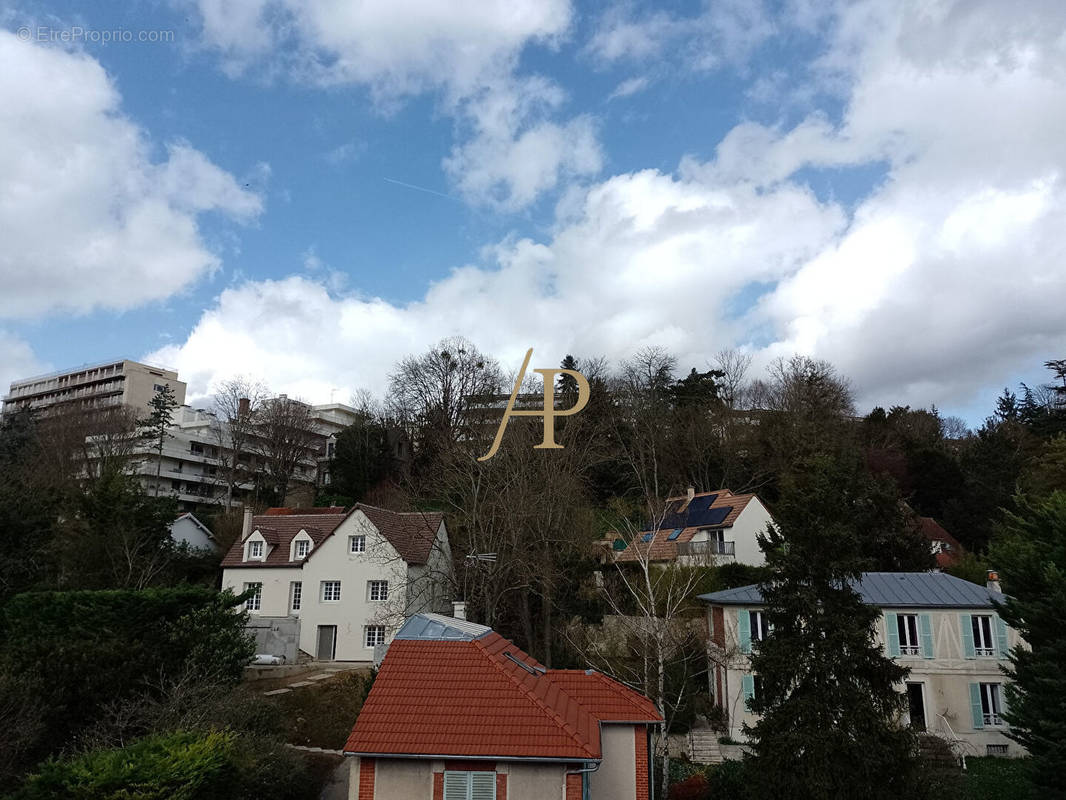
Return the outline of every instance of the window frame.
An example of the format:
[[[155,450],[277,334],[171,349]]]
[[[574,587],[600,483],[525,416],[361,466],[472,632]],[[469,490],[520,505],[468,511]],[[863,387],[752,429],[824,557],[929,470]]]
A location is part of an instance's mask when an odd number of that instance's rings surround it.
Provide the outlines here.
[[[311,541],[305,538],[297,538],[294,543],[294,559],[301,560],[306,558],[310,551]],[[301,553],[301,547],[303,548],[303,552]]]
[[[301,611],[302,601],[302,581],[290,581],[289,613]]]
[[[994,682],[979,682],[983,722],[985,726],[990,727],[1003,726],[1002,684]]]
[[[386,631],[384,625],[364,625],[364,647],[368,649],[375,647],[379,644],[385,644]],[[380,640],[372,643],[370,641],[372,631],[375,633],[375,638]]]
[[[896,620],[899,639],[900,656],[917,657],[922,655],[921,644],[921,636],[918,614],[898,614]]]
[[[749,615],[749,636],[752,643],[764,641],[771,631],[771,629],[763,611],[759,609],[752,609],[748,611]]]
[[[251,612],[261,610],[262,592],[262,581],[258,582],[245,582],[244,587],[244,592],[250,591],[254,588],[255,592],[252,596],[245,600],[244,607],[246,611]]]
[[[389,584],[388,580],[376,579],[367,582],[367,596],[368,602],[387,602],[389,593]],[[381,595],[375,598],[375,594]]]
[[[366,549],[366,534],[353,534],[349,536],[349,554],[354,554],[365,553]],[[357,543],[361,544],[357,549],[356,546]]]
[[[340,602],[342,596],[341,591],[341,581],[334,579],[321,581],[320,594],[320,601],[324,603],[335,603]],[[327,596],[328,590],[335,586],[335,596]]]
[[[973,614],[971,618],[971,631],[973,638],[975,656],[979,658],[996,657],[996,649],[993,616],[983,614]]]
[[[261,540],[256,539],[248,541],[247,545],[247,555],[246,560],[263,560],[265,556],[265,543]]]
[[[488,790],[488,798],[483,794],[479,793],[478,800],[497,800],[497,780],[495,770],[446,770],[443,774],[443,800],[474,800],[474,776],[486,776],[485,785],[480,788]],[[465,787],[450,787],[449,783],[460,776],[464,779]],[[460,788],[457,793],[454,788]]]

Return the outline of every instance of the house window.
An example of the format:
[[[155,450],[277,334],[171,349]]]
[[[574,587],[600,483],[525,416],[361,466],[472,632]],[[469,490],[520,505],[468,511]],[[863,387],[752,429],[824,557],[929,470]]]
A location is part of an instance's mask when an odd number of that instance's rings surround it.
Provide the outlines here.
[[[443,800],[496,800],[496,773],[491,771],[480,772],[444,771],[444,785]]]
[[[365,637],[365,647],[370,648],[385,643],[385,627],[381,625],[372,625],[364,627]]]
[[[366,536],[361,534],[359,535],[354,535],[349,537],[350,549],[350,553],[360,553],[365,552],[366,546]]]
[[[290,587],[290,611],[295,612],[300,610],[302,599],[302,582],[291,582]]]
[[[971,618],[972,630],[976,656],[995,656],[995,647],[992,636],[992,617],[987,615],[976,615]]]
[[[248,548],[248,559],[262,559],[263,555],[263,542],[258,540],[249,541]]]
[[[256,582],[254,583],[244,583],[244,589],[245,593],[250,591],[254,593],[245,601],[244,607],[248,611],[259,611],[261,607],[262,582]]]
[[[388,581],[382,580],[368,581],[368,599],[371,601],[386,601],[388,598]]]
[[[1001,683],[980,683],[981,708],[984,725],[989,726],[995,726],[1002,725],[1001,712]]]
[[[309,551],[310,542],[305,539],[298,539],[295,543],[295,556],[298,560],[306,557]]]
[[[921,654],[918,630],[918,615],[900,614],[897,618],[897,627],[900,644],[900,654],[907,656],[917,656]]]
[[[1008,745],[1004,744],[986,744],[986,756],[1008,756]]]
[[[341,598],[341,581],[323,581],[321,585],[321,597],[324,602],[338,602]]]
[[[763,641],[770,632],[769,624],[766,620],[762,611],[749,611],[750,621],[750,631],[752,641]]]

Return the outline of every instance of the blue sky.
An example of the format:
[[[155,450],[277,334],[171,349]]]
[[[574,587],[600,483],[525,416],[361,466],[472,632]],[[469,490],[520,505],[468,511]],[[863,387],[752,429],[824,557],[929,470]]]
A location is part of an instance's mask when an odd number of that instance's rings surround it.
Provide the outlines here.
[[[0,101],[7,110],[0,128],[0,239],[9,243],[0,260],[0,380],[123,355],[177,366],[193,397],[206,396],[217,381],[242,373],[318,403],[365,388],[380,392],[395,360],[460,332],[513,368],[529,346],[548,364],[567,353],[623,359],[642,346],[663,345],[701,369],[727,346],[750,352],[754,377],[774,358],[798,352],[830,360],[854,382],[860,404],[930,404],[978,423],[1004,385],[1045,380],[1040,362],[1065,355],[1061,218],[1066,154],[1056,132],[1066,120],[1066,13],[1058,3],[1021,2],[1009,16],[997,2],[803,2],[571,3],[565,0],[494,3],[365,2],[358,7],[325,0],[173,0],[130,3],[15,3],[0,7]],[[78,27],[90,31],[171,31],[169,43],[40,41]]]

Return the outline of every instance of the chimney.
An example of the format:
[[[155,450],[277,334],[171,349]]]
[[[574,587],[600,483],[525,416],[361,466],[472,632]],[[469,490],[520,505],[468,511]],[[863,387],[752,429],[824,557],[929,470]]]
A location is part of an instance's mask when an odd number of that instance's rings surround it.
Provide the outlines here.
[[[241,541],[245,540],[251,532],[252,528],[252,523],[253,511],[251,507],[246,505],[243,512],[243,520],[241,536]]]
[[[466,620],[466,601],[452,601],[453,611],[453,618],[460,620]]]
[[[250,399],[246,397],[242,397],[238,399],[238,416],[242,417],[248,415],[250,411]]]
[[[987,575],[986,588],[996,592],[1002,592],[998,572],[994,570],[988,570]]]
[[[679,512],[683,512],[687,509],[694,498],[695,492],[695,487],[689,486],[686,491],[686,497],[684,501],[681,505],[678,510]]]

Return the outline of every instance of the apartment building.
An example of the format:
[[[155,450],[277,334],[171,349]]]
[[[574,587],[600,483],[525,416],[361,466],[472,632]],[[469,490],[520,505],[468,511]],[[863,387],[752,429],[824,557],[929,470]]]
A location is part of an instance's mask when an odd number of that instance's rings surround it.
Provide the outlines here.
[[[1006,735],[1004,677],[1001,667],[1008,666],[1008,652],[1021,642],[1020,636],[997,615],[997,605],[1008,601],[995,584],[983,587],[941,572],[917,573],[869,572],[852,585],[866,603],[882,610],[875,631],[886,654],[911,669],[904,685],[898,687],[907,697],[906,723],[920,731],[944,738],[960,756],[1024,755],[1024,750]],[[707,605],[711,692],[726,717],[729,737],[744,742],[743,726],[757,721],[747,704],[759,690],[759,677],[750,670],[750,654],[765,637],[773,635],[764,614],[764,604],[757,584],[699,596]]]
[[[175,371],[126,359],[99,363],[11,382],[8,393],[3,397],[3,414],[9,414],[25,408],[42,411],[58,406],[80,409],[92,409],[123,405],[143,411],[159,387],[165,385],[171,387],[178,403],[185,403],[186,384],[179,380]]]
[[[262,652],[270,652],[271,633],[294,629],[298,649],[320,660],[373,661],[376,647],[389,643],[407,618],[414,614],[450,610],[451,551],[442,514],[431,512],[395,512],[359,503],[350,509],[270,509],[266,514],[253,517],[248,509],[242,534],[223,559],[223,587],[238,593],[254,591],[246,606]],[[272,654],[294,658],[294,652]]]

